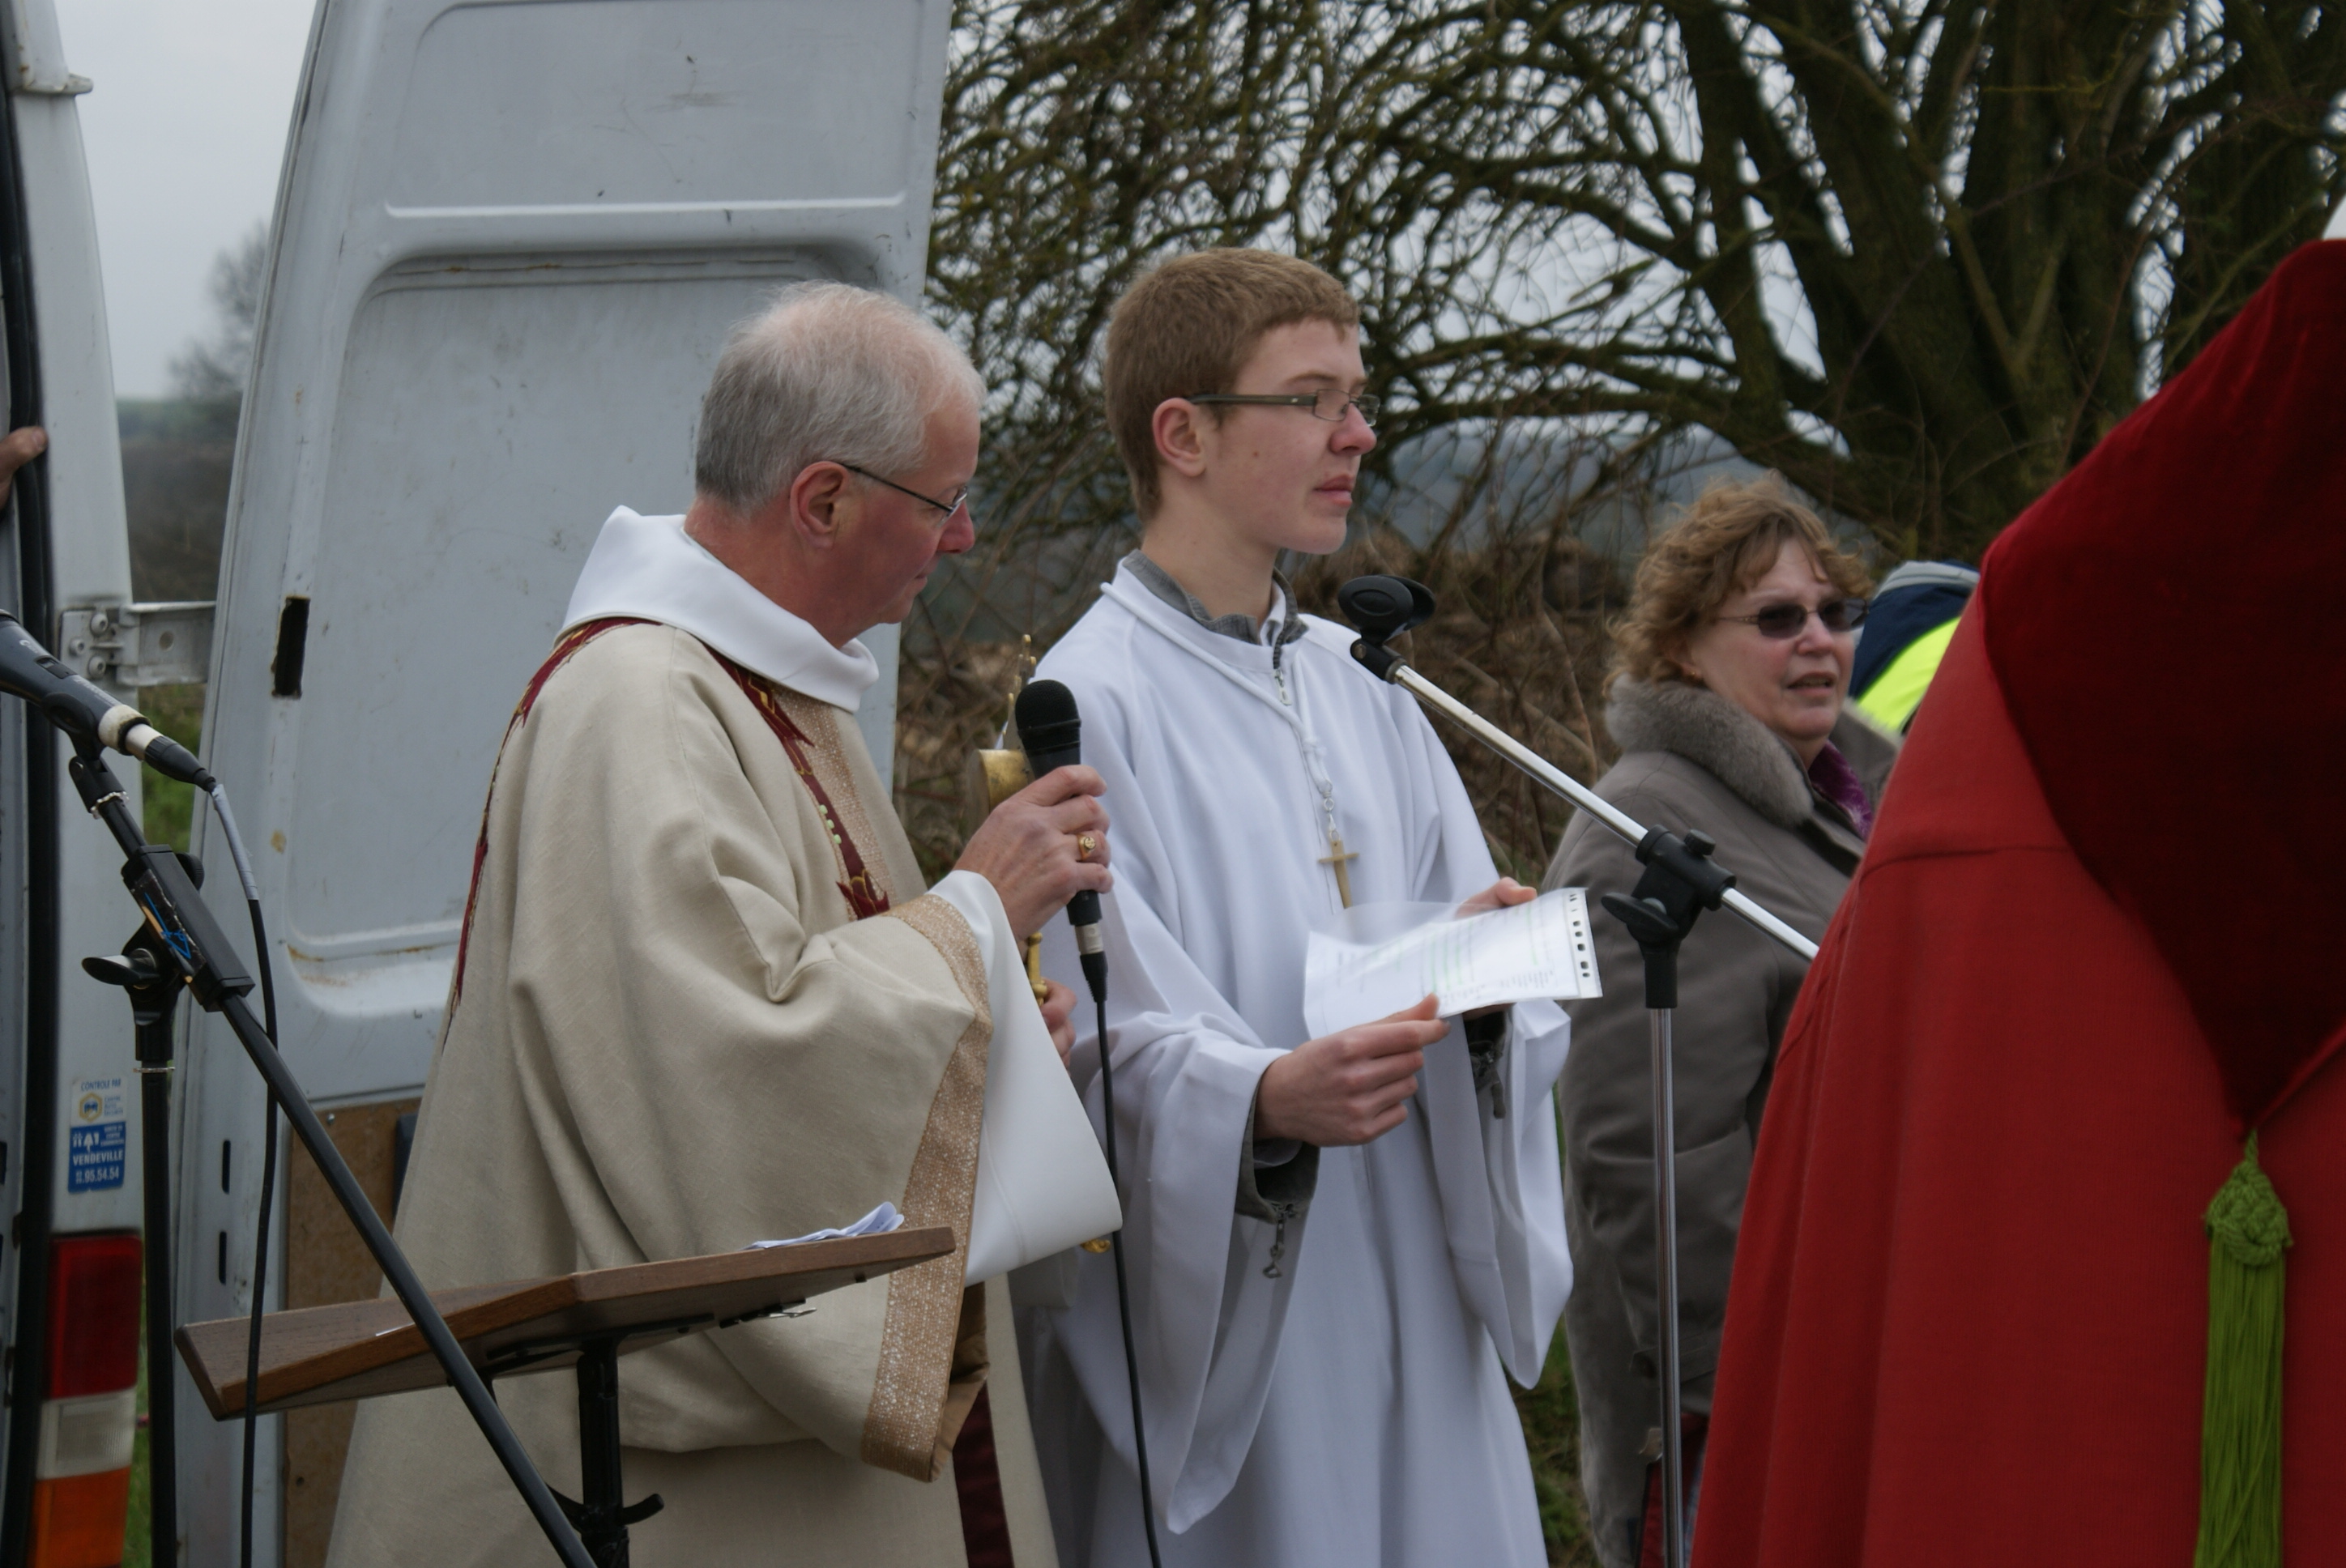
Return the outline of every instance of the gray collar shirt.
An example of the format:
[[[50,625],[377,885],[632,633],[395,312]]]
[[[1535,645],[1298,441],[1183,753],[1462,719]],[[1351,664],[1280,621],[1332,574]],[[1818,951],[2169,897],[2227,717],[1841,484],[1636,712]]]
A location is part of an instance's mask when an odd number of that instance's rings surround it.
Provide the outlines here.
[[[1215,616],[1171,575],[1138,549],[1127,554],[1119,564],[1155,596],[1211,632],[1250,643],[1266,644],[1273,649],[1275,668],[1284,647],[1307,630],[1285,575],[1274,570],[1274,583],[1278,592],[1273,614],[1259,625],[1254,618],[1238,613]]]

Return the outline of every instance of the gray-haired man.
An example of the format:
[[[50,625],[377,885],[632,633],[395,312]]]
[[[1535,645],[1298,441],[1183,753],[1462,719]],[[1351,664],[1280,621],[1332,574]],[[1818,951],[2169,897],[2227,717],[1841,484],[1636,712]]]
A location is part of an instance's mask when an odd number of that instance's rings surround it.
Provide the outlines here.
[[[969,1228],[985,1046],[1003,1008],[1033,1007],[1032,995],[988,996],[984,954],[1035,928],[1077,891],[1107,887],[1097,777],[1063,769],[1005,805],[978,830],[955,871],[927,891],[852,718],[877,670],[855,636],[903,616],[939,557],[967,549],[982,384],[936,328],[885,297],[836,284],[805,284],[734,332],[704,403],[693,505],[682,518],[614,513],[587,561],[556,649],[523,693],[494,774],[448,1015],[427,1086],[398,1232],[427,1283],[449,1287],[719,1251],[848,1222],[885,1198],[916,1223]],[[627,1497],[660,1492],[666,1509],[632,1531],[636,1563],[961,1564],[969,1547],[1008,1545],[1023,1568],[1053,1561],[1000,1281],[964,1292],[961,1255],[824,1297],[813,1317],[726,1329],[630,1358],[620,1383]],[[336,1523],[334,1563],[505,1564],[541,1556],[526,1515],[445,1391],[371,1403],[360,1414]],[[579,1469],[568,1380],[536,1378],[504,1386],[500,1397],[554,1487],[576,1494]],[[964,1514],[957,1493],[990,1497],[964,1432],[990,1425],[1000,1502]],[[1070,998],[1060,993],[1045,1013],[1062,1036]]]

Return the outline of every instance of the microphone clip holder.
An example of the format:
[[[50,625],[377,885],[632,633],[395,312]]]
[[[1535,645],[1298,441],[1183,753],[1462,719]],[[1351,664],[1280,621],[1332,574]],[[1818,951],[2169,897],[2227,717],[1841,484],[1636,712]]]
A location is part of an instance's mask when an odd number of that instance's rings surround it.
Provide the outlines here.
[[[248,995],[256,983],[242,968],[233,948],[202,898],[183,858],[168,847],[143,842],[143,835],[131,824],[121,790],[95,740],[76,738],[76,756],[67,762],[68,772],[89,811],[109,828],[125,855],[122,880],[145,918],[155,941],[144,948],[152,962],[168,965],[173,979],[185,983],[206,1012],[220,1013],[228,998]],[[96,976],[111,983],[128,984],[109,974]]]
[[[1351,579],[1339,589],[1338,600],[1341,612],[1362,635],[1351,649],[1353,657],[1381,679],[1392,682],[1395,669],[1405,662],[1385,644],[1430,619],[1437,605],[1430,588],[1411,579],[1385,576],[1368,576]]]
[[[1716,841],[1696,830],[1681,837],[1656,826],[1635,847],[1636,857],[1646,868],[1630,893],[1604,893],[1602,905],[1627,926],[1645,961],[1645,993],[1648,1008],[1676,1007],[1676,954],[1701,911],[1719,909],[1736,879],[1709,858],[1716,851]]]

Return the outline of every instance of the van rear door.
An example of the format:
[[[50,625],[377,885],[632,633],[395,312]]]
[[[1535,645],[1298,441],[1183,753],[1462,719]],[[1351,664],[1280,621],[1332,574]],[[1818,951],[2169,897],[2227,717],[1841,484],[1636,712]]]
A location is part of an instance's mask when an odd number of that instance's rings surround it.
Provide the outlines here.
[[[83,812],[63,770],[70,748],[18,701],[0,700],[0,1210],[9,1220],[0,1255],[0,1334],[5,1334],[6,1417],[0,1423],[0,1563],[66,1549],[74,1534],[120,1535],[134,1435],[140,1175],[130,1016],[122,994],[87,979],[80,959],[118,950],[138,921],[117,875],[121,859],[107,834]],[[18,474],[0,545],[0,604],[76,670],[117,689],[129,572],[115,409],[96,237],[76,100],[91,84],[66,69],[51,0],[8,0],[0,24],[0,328],[10,426],[42,423],[51,435],[48,453]],[[137,813],[139,769],[119,758],[114,769]]]
[[[921,289],[948,20],[946,0],[321,0],[282,179],[230,508],[203,738],[255,852],[279,972],[284,1053],[361,1176],[387,1209],[407,1111],[423,1085],[450,978],[485,782],[509,710],[554,636],[581,562],[614,505],[675,513],[688,504],[697,405],[728,328],[788,280],[838,277],[914,299]],[[204,1019],[189,1050],[178,1287],[190,1319],[246,1310],[260,1174],[260,1084],[225,1030]],[[352,1411],[299,1412],[265,1440],[260,1512],[283,1522],[282,1562],[321,1561]],[[378,1279],[301,1158],[290,1158],[272,1307],[374,1294]],[[229,1561],[236,1515],[239,1435],[181,1402],[181,1505],[191,1562]],[[870,638],[887,673],[863,714],[883,770],[892,749],[893,637]]]

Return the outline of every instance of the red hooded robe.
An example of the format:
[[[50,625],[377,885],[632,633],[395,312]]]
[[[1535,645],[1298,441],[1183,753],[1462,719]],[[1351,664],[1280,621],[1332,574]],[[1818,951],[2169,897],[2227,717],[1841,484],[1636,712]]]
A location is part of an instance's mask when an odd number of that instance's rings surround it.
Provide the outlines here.
[[[2003,535],[1892,779],[1873,837],[1790,1021],[1755,1160],[1728,1312],[1693,1560],[1703,1568],[1935,1568],[2024,1562],[2188,1566],[2197,1531],[2209,1254],[2201,1217],[2252,1127],[2296,1237],[2287,1261],[2283,1426],[2284,1549],[2291,1563],[2346,1562],[2346,1071],[2330,1059],[2346,1036],[2346,241],[2300,249],[2207,351]]]

